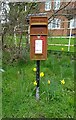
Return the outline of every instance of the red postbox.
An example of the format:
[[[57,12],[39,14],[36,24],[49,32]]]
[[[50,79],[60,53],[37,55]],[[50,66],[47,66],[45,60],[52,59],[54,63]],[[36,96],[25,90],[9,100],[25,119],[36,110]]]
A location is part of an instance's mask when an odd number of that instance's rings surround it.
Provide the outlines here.
[[[47,57],[47,41],[48,27],[47,29],[48,23],[48,18],[46,17],[42,17],[40,16],[36,17],[38,16],[34,17],[31,17],[30,20],[30,56],[31,60],[45,60]]]

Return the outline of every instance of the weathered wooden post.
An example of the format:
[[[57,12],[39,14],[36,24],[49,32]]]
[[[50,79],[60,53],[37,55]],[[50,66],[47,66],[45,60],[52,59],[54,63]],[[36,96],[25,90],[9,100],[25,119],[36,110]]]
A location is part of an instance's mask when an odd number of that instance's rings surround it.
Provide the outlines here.
[[[39,100],[39,88],[40,74],[40,60],[46,60],[47,58],[47,41],[48,29],[47,25],[48,27],[48,18],[43,16],[35,16],[37,17],[33,16],[31,17],[30,18],[30,56],[31,60],[36,60],[37,69],[36,72],[36,80],[37,84],[36,89],[36,99]]]

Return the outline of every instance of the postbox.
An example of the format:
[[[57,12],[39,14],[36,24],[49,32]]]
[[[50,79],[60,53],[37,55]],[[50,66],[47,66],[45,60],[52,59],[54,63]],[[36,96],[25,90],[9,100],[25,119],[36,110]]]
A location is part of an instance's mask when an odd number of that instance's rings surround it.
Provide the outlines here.
[[[47,42],[48,28],[47,29],[48,23],[48,18],[46,17],[37,16],[35,17],[31,17],[30,20],[30,56],[31,60],[43,60],[47,59]]]

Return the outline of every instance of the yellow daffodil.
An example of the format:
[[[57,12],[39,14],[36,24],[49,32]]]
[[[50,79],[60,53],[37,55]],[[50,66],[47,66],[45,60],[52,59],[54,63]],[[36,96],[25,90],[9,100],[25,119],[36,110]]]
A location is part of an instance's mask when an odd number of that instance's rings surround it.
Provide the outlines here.
[[[33,71],[36,72],[36,68],[33,68]]]
[[[64,51],[64,48],[61,48],[62,51]]]
[[[37,82],[35,80],[33,84],[36,86],[37,84]]]
[[[48,80],[48,84],[50,84],[50,80]]]
[[[40,77],[43,77],[44,75],[44,73],[42,71],[40,74]]]
[[[64,78],[62,81],[61,79],[61,84],[65,84]]]

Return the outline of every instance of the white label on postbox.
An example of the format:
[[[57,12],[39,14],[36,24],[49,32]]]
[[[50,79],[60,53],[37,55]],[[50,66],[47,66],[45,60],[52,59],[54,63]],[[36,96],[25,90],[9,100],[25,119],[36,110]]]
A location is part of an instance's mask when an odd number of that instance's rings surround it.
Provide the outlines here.
[[[35,54],[42,54],[42,40],[35,40]]]

